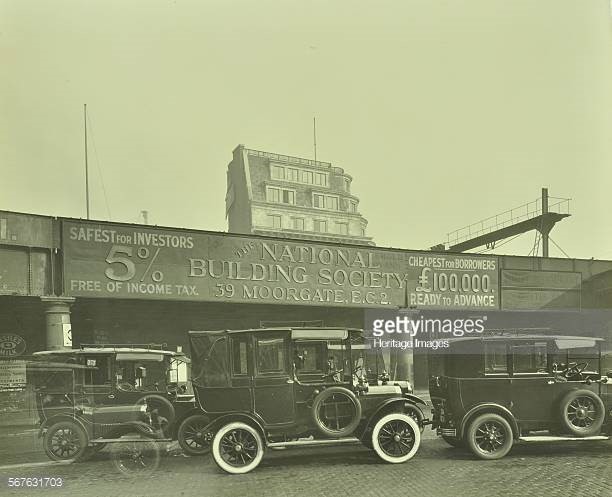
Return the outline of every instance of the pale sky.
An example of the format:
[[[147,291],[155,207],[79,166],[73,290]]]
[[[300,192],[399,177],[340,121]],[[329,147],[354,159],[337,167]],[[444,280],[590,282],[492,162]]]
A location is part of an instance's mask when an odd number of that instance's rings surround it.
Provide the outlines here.
[[[83,130],[83,104],[87,102],[91,126],[89,146],[92,218],[138,223],[140,210],[148,209],[152,224],[224,231],[227,227],[224,212],[227,165],[235,145],[312,158],[312,117],[317,116],[318,158],[342,167],[354,177],[353,192],[361,198],[361,211],[369,221],[368,232],[378,245],[420,249],[444,241],[447,232],[537,198],[545,185],[555,197],[572,197],[572,217],[561,222],[550,235],[572,257],[612,259],[611,197],[612,187],[612,19],[609,0],[478,0],[296,1],[114,0],[94,1],[0,0],[0,209],[85,218]],[[535,241],[533,232],[506,245],[497,252],[527,255]],[[111,216],[107,210],[99,169],[102,173]],[[552,256],[563,255],[551,244]]]

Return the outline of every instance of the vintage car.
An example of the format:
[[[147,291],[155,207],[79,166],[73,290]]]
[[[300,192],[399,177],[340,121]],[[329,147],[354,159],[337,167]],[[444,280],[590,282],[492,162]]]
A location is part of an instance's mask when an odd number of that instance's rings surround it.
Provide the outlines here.
[[[514,442],[523,441],[543,442],[557,440],[607,440],[612,430],[612,364],[604,367],[603,340],[598,338],[518,333],[496,333],[490,335],[450,340],[450,348],[429,357],[430,375],[429,389],[434,409],[432,426],[442,438],[452,446],[467,448],[480,459],[499,459],[510,451]]]
[[[210,444],[214,461],[223,470],[231,474],[246,473],[258,466],[266,449],[361,442],[388,463],[402,463],[413,457],[418,450],[422,428],[427,422],[421,409],[426,403],[401,386],[389,383],[380,350],[370,347],[359,330],[340,328],[265,328],[233,331],[190,331],[190,339],[194,393],[201,412],[185,422],[183,428],[193,421],[195,427],[190,427],[191,440],[203,448]]]
[[[53,460],[83,460],[106,445],[128,434],[156,439],[176,439],[180,422],[195,410],[194,396],[186,392],[187,386],[179,384],[180,371],[187,378],[186,366],[189,361],[183,353],[164,350],[162,345],[127,345],[111,344],[102,346],[84,345],[77,349],[45,351],[33,353],[38,364],[33,372],[40,423],[40,432],[46,454]]]

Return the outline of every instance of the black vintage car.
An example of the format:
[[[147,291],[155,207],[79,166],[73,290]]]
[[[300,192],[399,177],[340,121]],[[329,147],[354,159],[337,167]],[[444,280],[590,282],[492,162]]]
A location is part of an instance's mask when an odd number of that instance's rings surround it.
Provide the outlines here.
[[[186,391],[186,385],[179,382],[180,373],[187,379],[186,369],[188,361],[184,354],[166,350],[160,345],[145,345],[141,346],[112,344],[103,346],[85,345],[78,349],[35,352],[37,362],[32,366],[40,421],[40,433],[46,454],[53,460],[82,460],[128,433],[155,439],[176,439],[179,425],[195,408],[194,396]]]
[[[361,442],[386,462],[399,463],[409,460],[418,451],[421,429],[426,422],[421,408],[425,403],[405,388],[389,383],[380,351],[372,348],[365,341],[361,331],[335,328],[268,328],[236,331],[190,331],[194,393],[201,412],[183,425],[191,434],[190,441],[204,449],[211,442],[213,459],[220,468],[232,474],[249,472],[259,464],[266,448],[274,448]]]
[[[450,340],[450,347],[442,353],[430,356],[430,394],[434,408],[433,427],[449,445],[466,447],[480,459],[498,459],[506,455],[516,441],[589,440],[607,440],[612,431],[612,364],[604,362],[603,340],[599,338],[524,334],[520,333],[501,333],[485,336]]]

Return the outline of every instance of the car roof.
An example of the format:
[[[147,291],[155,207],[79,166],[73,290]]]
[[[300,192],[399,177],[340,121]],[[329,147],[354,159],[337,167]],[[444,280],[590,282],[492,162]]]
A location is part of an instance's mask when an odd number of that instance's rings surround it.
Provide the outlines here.
[[[453,343],[461,341],[479,340],[488,341],[506,341],[543,340],[547,340],[551,341],[556,340],[564,340],[598,342],[606,341],[603,338],[586,336],[575,336],[555,334],[554,335],[536,334],[500,334],[490,335],[484,334],[482,335],[463,337],[459,337],[448,339]]]
[[[267,327],[265,328],[255,328],[235,330],[192,330],[188,332],[191,335],[218,335],[225,334],[256,333],[260,333],[286,331],[289,332],[296,330],[305,331],[311,331],[315,334],[330,330],[338,330],[352,332],[361,332],[363,331],[355,328],[339,327]]]
[[[80,355],[105,354],[120,353],[143,354],[159,354],[174,357],[186,355],[182,352],[178,352],[163,350],[141,348],[119,347],[84,347],[79,349],[53,350],[35,352],[31,355],[36,356],[69,355]]]

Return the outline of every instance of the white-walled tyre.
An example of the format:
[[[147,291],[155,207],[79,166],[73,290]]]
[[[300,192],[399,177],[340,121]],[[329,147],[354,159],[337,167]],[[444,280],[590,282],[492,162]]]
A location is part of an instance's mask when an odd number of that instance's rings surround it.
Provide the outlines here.
[[[407,461],[415,455],[420,445],[421,436],[419,426],[415,420],[409,415],[400,413],[392,413],[383,417],[376,422],[372,431],[372,447],[379,457],[383,460],[390,463],[402,463]]]
[[[232,422],[222,427],[216,434],[212,443],[212,453],[215,463],[223,470],[231,474],[244,474],[256,468],[261,461],[264,451],[264,446],[262,438],[259,432],[251,426],[242,422]]]

